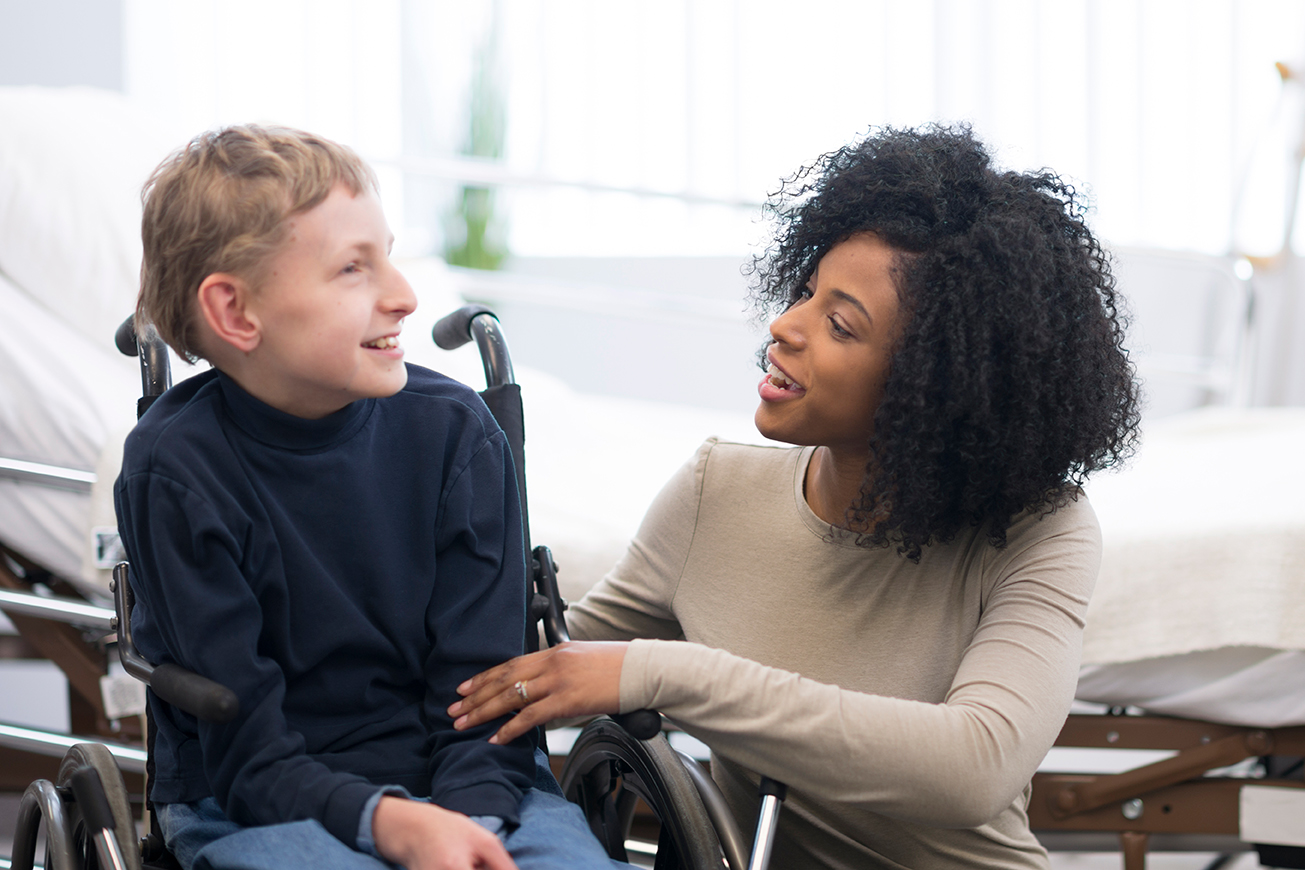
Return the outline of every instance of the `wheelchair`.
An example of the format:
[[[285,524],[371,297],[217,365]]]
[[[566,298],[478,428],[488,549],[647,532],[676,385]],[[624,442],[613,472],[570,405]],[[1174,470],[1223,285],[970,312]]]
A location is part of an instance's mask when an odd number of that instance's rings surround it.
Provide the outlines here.
[[[640,804],[650,808],[658,823],[655,870],[762,870],[767,867],[785,787],[764,777],[761,784],[762,805],[751,853],[718,788],[700,762],[670,747],[658,713],[646,710],[597,719],[582,729],[558,778],[568,799],[580,805],[593,831],[613,859],[628,861],[631,827]],[[45,825],[45,870],[173,870],[179,866],[164,847],[161,831],[148,808],[152,760],[145,753],[147,834],[138,838],[131,800],[120,769],[123,747],[88,742],[72,744],[64,754],[55,781],[37,779],[21,798],[10,868],[33,869],[41,823]],[[523,413],[520,394],[500,324],[490,308],[469,304],[438,321],[432,333],[438,346],[451,350],[475,339],[480,352],[487,384],[481,395],[506,434],[515,463],[530,570],[528,649],[539,649],[538,622],[549,645],[569,640],[553,557],[546,546],[531,547],[526,496]],[[238,715],[238,700],[229,689],[172,664],[153,666],[139,655],[133,643],[129,617],[132,603],[126,562],[113,571],[114,615],[91,614],[116,634],[118,654],[125,670],[165,701],[205,721],[226,722]],[[130,317],[116,331],[115,342],[122,353],[139,358],[142,378],[138,417],[172,384],[166,346],[151,327],[139,340]],[[77,623],[71,603],[64,611],[48,602],[19,602],[40,616]],[[146,734],[147,747],[152,744],[153,727]]]

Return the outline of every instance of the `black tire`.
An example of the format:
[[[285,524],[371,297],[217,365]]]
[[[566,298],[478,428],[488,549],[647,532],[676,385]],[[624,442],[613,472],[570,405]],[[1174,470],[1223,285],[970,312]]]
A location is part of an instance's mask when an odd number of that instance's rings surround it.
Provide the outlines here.
[[[573,745],[561,776],[561,786],[568,799],[580,805],[591,827],[612,858],[628,862],[625,844],[637,798],[641,798],[653,811],[661,825],[655,870],[722,870],[724,862],[721,846],[694,784],[675,751],[661,734],[645,742],[634,738],[609,719],[603,716],[588,725]]]
[[[92,743],[74,744],[66,753],[61,763],[57,783],[61,787],[68,787],[73,773],[79,769],[89,765],[98,773],[115,825],[115,837],[126,863],[127,870],[141,870],[141,857],[136,834],[136,828],[123,778],[112,755],[104,745]],[[84,855],[88,870],[98,870],[99,865],[97,853],[80,811],[74,802],[69,805],[69,822],[77,849]]]

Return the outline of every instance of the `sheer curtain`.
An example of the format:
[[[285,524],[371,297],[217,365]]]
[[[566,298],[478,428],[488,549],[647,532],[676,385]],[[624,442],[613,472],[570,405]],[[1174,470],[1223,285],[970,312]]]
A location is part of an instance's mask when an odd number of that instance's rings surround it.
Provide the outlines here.
[[[176,121],[180,139],[217,124],[258,119],[302,126],[352,143],[380,168],[387,207],[406,253],[441,251],[445,217],[460,183],[491,184],[512,253],[527,256],[743,256],[763,235],[756,206],[782,177],[875,125],[968,122],[1011,169],[1051,167],[1090,193],[1099,234],[1117,244],[1270,255],[1280,249],[1305,101],[1279,78],[1275,60],[1305,68],[1305,4],[1286,0],[812,0],[799,6],[779,0],[665,0],[642,4],[584,0],[194,0],[125,0],[126,90]],[[1276,318],[1264,346],[1265,401],[1305,400],[1305,357],[1292,356],[1292,338],[1305,330],[1305,305],[1297,302],[1293,264],[1282,260],[1262,269],[1266,311]],[[499,160],[459,157],[469,127],[470,83],[492,37],[492,80],[507,117]]]

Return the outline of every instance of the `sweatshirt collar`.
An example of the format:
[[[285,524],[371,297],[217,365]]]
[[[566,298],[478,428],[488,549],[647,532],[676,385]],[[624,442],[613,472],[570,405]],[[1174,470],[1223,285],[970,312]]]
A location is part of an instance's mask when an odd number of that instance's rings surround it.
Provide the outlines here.
[[[325,448],[352,437],[365,423],[375,405],[375,399],[361,399],[324,418],[312,420],[295,416],[268,405],[250,394],[225,373],[218,371],[218,380],[230,419],[251,437],[270,446],[294,450],[312,450]]]

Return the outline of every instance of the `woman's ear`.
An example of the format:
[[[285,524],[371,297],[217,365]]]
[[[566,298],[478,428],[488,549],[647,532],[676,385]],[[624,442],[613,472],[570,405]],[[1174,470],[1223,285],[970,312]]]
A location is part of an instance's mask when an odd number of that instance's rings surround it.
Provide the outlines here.
[[[252,289],[242,278],[226,273],[213,273],[205,278],[198,289],[198,306],[204,320],[215,337],[243,353],[251,352],[260,343],[261,333],[259,321],[249,305]]]

